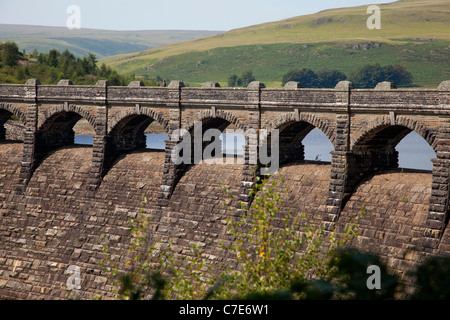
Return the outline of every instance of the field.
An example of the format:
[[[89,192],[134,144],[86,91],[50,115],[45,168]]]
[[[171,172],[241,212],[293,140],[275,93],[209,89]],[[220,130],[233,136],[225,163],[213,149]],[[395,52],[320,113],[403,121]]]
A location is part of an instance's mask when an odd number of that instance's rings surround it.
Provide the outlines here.
[[[131,69],[133,74],[140,76],[150,75],[150,77],[157,75],[166,79],[183,79],[187,85],[196,86],[208,81],[216,81],[225,87],[228,75],[234,73],[238,74],[246,70],[252,70],[257,80],[264,82],[269,87],[280,87],[283,74],[291,70],[306,67],[316,71],[324,69],[337,69],[349,75],[359,67],[371,63],[379,63],[383,65],[402,63],[413,73],[415,86],[434,86],[444,80],[450,79],[450,65],[448,61],[450,50],[450,41],[441,41],[437,42],[421,42],[403,43],[398,45],[382,43],[345,44],[341,43],[277,44],[252,45],[220,48],[172,56],[159,60],[155,59],[150,61],[137,59],[121,66],[114,66],[119,72],[127,74],[126,69]],[[154,70],[149,72],[147,67]]]
[[[211,36],[133,53],[104,58],[100,60],[123,74],[143,76],[153,78],[157,76],[167,79],[179,79],[192,86],[197,86],[207,81],[217,81],[224,85],[228,76],[232,73],[238,74],[251,69],[257,79],[272,87],[280,86],[282,75],[291,70],[305,67],[317,71],[326,68],[339,70],[349,75],[359,67],[369,63],[378,63],[382,65],[404,63],[413,74],[415,87],[435,87],[442,81],[450,79],[450,0],[403,0],[379,6],[381,10],[381,30],[369,30],[366,25],[368,17],[367,6],[326,10],[315,14],[296,17],[280,21],[242,28]]]

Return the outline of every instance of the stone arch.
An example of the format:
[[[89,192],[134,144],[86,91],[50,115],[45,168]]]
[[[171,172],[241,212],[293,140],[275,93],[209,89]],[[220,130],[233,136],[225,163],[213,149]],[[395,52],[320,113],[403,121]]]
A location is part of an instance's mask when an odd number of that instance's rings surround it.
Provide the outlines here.
[[[193,120],[188,120],[186,124],[182,127],[190,132],[193,129],[195,121],[200,121],[204,122],[211,119],[220,119],[224,120],[242,130],[245,131],[247,130],[247,126],[240,121],[232,112],[223,110],[217,110],[214,115],[212,110],[208,109],[209,110],[204,110],[199,112]]]
[[[34,150],[31,172],[32,174],[49,152],[74,143],[75,134],[73,128],[78,121],[83,118],[87,120],[90,125],[96,130],[98,126],[96,125],[95,118],[95,114],[91,113],[81,106],[71,105],[63,105],[59,106],[55,106],[41,113],[44,116],[39,120],[41,120],[36,132]]]
[[[271,130],[275,129],[279,129],[279,148],[280,164],[295,161],[303,161],[305,157],[304,154],[304,146],[302,143],[303,139],[315,128],[320,129],[330,141],[333,146],[335,141],[335,134],[333,130],[326,121],[312,114],[306,113],[302,113],[297,115],[293,113],[286,113],[279,116],[272,122],[266,125],[265,129],[267,130],[267,141],[262,141],[262,143],[271,144]]]
[[[350,152],[346,153],[345,160],[347,164],[346,169],[347,176],[346,180],[344,205],[359,184],[367,178],[373,175],[390,170],[396,170],[399,166],[399,153],[395,148],[402,139],[412,131],[416,132],[436,151],[437,134],[418,121],[410,119],[406,117],[400,116],[393,122],[389,116],[380,116],[367,123],[363,123],[366,130],[357,138],[353,138],[350,144]]]
[[[51,120],[62,115],[66,113],[78,114],[80,118],[86,119],[96,132],[97,130],[96,115],[88,111],[84,108],[80,106],[74,105],[69,105],[67,106],[61,105],[50,108],[46,113],[45,111],[45,116],[42,120],[41,124],[38,128],[38,131],[42,130]]]
[[[22,165],[21,175],[27,176],[22,183],[26,185],[36,170],[47,155],[52,151],[68,145],[74,145],[75,135],[73,128],[78,121],[83,118],[87,120],[90,125],[95,129],[102,126],[97,126],[95,121],[96,117],[95,113],[90,112],[79,106],[71,105],[61,105],[52,107],[39,113],[40,117],[38,127],[34,136],[34,144],[24,156],[26,166]]]
[[[26,118],[26,114],[18,107],[12,104],[6,103],[0,103],[0,109],[7,111],[19,118],[20,121],[25,125],[27,120]]]
[[[398,116],[394,124],[393,124],[388,116],[382,116],[376,118],[366,124],[366,129],[358,138],[351,141],[350,150],[354,150],[356,146],[361,145],[365,141],[369,140],[371,135],[375,134],[390,127],[394,127],[396,126],[406,128],[408,132],[414,131],[420,135],[430,146],[437,153],[437,145],[438,141],[436,133],[428,128],[418,121],[409,118],[404,116]],[[402,137],[398,140],[398,142],[402,140],[404,136]]]
[[[168,120],[164,119],[163,115],[150,108],[141,108],[139,112],[134,109],[129,109],[129,108],[124,110],[117,113],[110,121],[108,125],[108,134],[122,121],[128,117],[135,115],[145,115],[155,121],[159,124],[167,131],[169,131]]]
[[[252,134],[249,135],[247,131],[247,126],[235,115],[229,111],[219,110],[215,111],[211,109],[199,111],[192,119],[187,120],[182,129],[186,130],[192,135],[194,134],[195,126],[196,121],[202,123],[201,129],[203,134],[210,129],[216,129],[222,132],[231,124],[235,126],[237,130],[242,131],[245,141],[244,153],[249,152],[246,148],[249,144],[253,136]],[[203,144],[203,151],[206,146],[210,144],[210,142],[204,141]],[[191,153],[194,154],[194,144],[191,145],[193,149]],[[192,158],[191,165],[195,162]]]
[[[265,129],[269,131],[272,129],[279,129],[289,125],[295,122],[305,122],[310,124],[319,129],[326,135],[333,145],[335,144],[335,133],[333,127],[329,126],[327,122],[313,114],[307,113],[299,113],[298,117],[293,113],[285,113],[275,118],[275,120],[268,124]]]
[[[163,127],[167,133],[169,130],[168,121],[164,119],[162,113],[156,112],[150,108],[141,108],[137,110],[133,108],[128,108],[115,114],[109,122],[105,144],[104,158],[101,176],[104,177],[112,167],[119,156],[137,149],[142,149],[146,148],[146,139],[145,130],[154,120]]]
[[[192,118],[187,120],[184,124],[181,129],[186,131],[193,135],[196,128],[195,125],[197,121],[202,122],[202,129],[203,133],[210,129],[217,129],[221,132],[232,123],[237,129],[241,130],[245,133],[247,131],[247,127],[232,112],[220,110],[207,109],[199,112]],[[189,163],[184,162],[176,164],[171,161],[166,161],[161,189],[162,191],[162,197],[166,200],[170,199],[173,191],[182,177],[194,166],[197,164],[194,154],[194,140],[191,138],[191,158]],[[170,158],[173,148],[177,145],[178,141],[172,140],[168,140],[169,145],[166,149],[166,159]],[[203,150],[209,142],[203,142]]]
[[[26,117],[25,113],[23,113],[21,109],[12,104],[8,104],[0,103],[0,140],[2,140],[6,138],[6,130],[4,126],[7,121],[14,115],[15,116],[20,120],[21,124],[22,125],[15,126],[13,127],[18,129],[17,135],[23,135],[19,132],[24,130],[23,128],[26,124]],[[19,137],[17,140],[21,140]]]

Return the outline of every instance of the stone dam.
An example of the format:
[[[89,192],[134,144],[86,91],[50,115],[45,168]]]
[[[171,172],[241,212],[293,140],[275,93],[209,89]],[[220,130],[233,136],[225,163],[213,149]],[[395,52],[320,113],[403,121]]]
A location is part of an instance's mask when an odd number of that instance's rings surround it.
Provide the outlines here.
[[[350,82],[341,82],[333,89],[304,89],[297,83],[289,83],[283,89],[269,89],[257,81],[242,89],[221,88],[215,83],[207,83],[203,88],[186,88],[181,81],[175,81],[165,88],[144,87],[134,82],[127,87],[113,87],[102,81],[95,86],[74,86],[68,80],[55,86],[41,85],[36,79],[24,85],[0,85],[0,299],[90,299],[94,297],[115,298],[100,261],[105,258],[100,235],[107,235],[114,260],[125,269],[131,240],[129,223],[141,210],[151,217],[150,236],[161,244],[162,251],[169,242],[172,250],[181,256],[190,254],[191,244],[196,244],[214,265],[233,260],[219,244],[232,241],[224,222],[232,215],[222,202],[229,198],[222,189],[227,188],[239,200],[251,204],[249,192],[253,186],[255,166],[248,161],[251,151],[246,147],[243,163],[176,165],[169,158],[177,141],[166,140],[166,149],[161,151],[146,149],[142,142],[143,131],[152,122],[158,122],[169,134],[181,127],[191,132],[194,121],[201,121],[204,127],[223,130],[231,124],[240,129],[279,129],[280,171],[277,175],[284,177],[282,213],[290,209],[295,215],[304,214],[315,224],[342,231],[349,218],[360,215],[357,228],[358,235],[350,244],[360,249],[378,254],[402,279],[428,256],[450,254],[450,232],[448,228],[448,180],[450,160],[450,82],[444,82],[436,89],[397,89],[392,83],[382,83],[372,90],[355,89]],[[399,169],[395,145],[410,131],[418,132],[436,152],[432,171]],[[331,162],[304,161],[301,140],[314,128],[321,129],[334,145]],[[75,123],[84,117],[94,129],[92,146],[73,144]],[[81,289],[70,292],[67,287],[67,268],[74,265],[81,270]],[[6,123],[14,115],[24,128],[20,134],[8,132]]]

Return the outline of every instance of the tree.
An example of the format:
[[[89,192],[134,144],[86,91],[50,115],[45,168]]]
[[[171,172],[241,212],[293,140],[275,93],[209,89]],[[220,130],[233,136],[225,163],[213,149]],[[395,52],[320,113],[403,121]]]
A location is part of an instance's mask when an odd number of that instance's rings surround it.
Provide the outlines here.
[[[332,271],[329,262],[339,248],[349,242],[355,235],[355,222],[359,217],[349,221],[340,237],[337,236],[335,230],[324,232],[324,227],[315,225],[313,221],[306,218],[304,214],[295,217],[290,209],[282,213],[283,202],[282,195],[288,196],[288,191],[281,188],[284,182],[281,171],[271,179],[256,177],[255,188],[249,193],[253,200],[251,206],[247,209],[245,204],[241,203],[242,213],[228,220],[228,229],[235,243],[225,248],[235,255],[240,268],[225,271],[223,288],[218,290],[218,297],[228,299],[237,297],[260,296],[274,295],[281,290],[288,290],[293,281],[307,281],[312,278],[321,279],[328,279]],[[229,206],[230,211],[236,211],[235,206]],[[223,204],[231,205],[233,196],[230,201]],[[225,193],[230,194],[226,188]]]
[[[14,75],[17,79],[21,81],[25,80],[27,74],[26,73],[26,68],[20,66],[15,70]]]
[[[366,65],[358,69],[352,76],[352,80],[355,86],[362,88],[373,88],[379,83],[384,81],[388,81],[393,82],[398,86],[404,86],[411,85],[412,81],[412,75],[410,71],[408,71],[404,65],[400,64],[384,66],[384,67],[377,63],[372,65]]]
[[[50,67],[58,67],[59,62],[58,60],[60,53],[55,49],[51,49],[48,53],[48,58],[47,62]]]
[[[395,65],[391,65],[384,67],[385,76],[386,80],[384,81],[389,81],[394,83],[399,86],[408,86],[412,84],[413,77],[412,76],[411,72],[407,69],[405,65],[401,64],[397,64]]]
[[[242,87],[240,86],[247,87],[249,83],[256,80],[251,70],[246,70],[248,71],[243,72],[241,76],[239,77],[238,75],[234,74],[230,75],[227,80],[227,82],[228,86],[233,87],[237,87],[235,86]]]
[[[319,83],[319,79],[316,73],[310,69],[304,68],[302,69],[294,70],[287,73],[282,77],[282,85],[284,86],[287,82],[292,81],[296,81],[301,83],[303,87],[307,87],[312,88],[318,87]]]
[[[2,45],[2,54],[1,56],[2,64],[8,66],[12,67],[16,65],[18,63],[20,55],[18,46],[13,42],[7,42]]]
[[[229,76],[227,80],[227,83],[229,87],[235,87],[237,85],[238,77],[236,74],[233,74]]]
[[[42,53],[39,53],[37,57],[37,60],[39,64],[46,64],[46,55]]]
[[[410,299],[417,300],[450,300],[450,257],[445,256],[428,257],[417,269],[415,273],[416,281],[416,289]]]
[[[342,81],[347,79],[347,77],[343,72],[336,70],[322,70],[317,73],[318,79],[318,83],[319,81],[318,87],[323,88],[334,88],[338,82]]]
[[[152,230],[154,221],[142,208],[136,218],[130,221],[132,240],[129,255],[121,252],[121,256],[130,258],[125,264],[126,272],[120,271],[117,260],[113,259],[107,235],[102,235],[103,253],[107,253],[106,258],[101,263],[114,278],[120,299],[216,299],[246,298],[252,295],[268,295],[275,294],[280,290],[289,290],[292,280],[306,280],[313,276],[320,279],[326,278],[329,273],[329,261],[339,247],[354,237],[355,226],[353,221],[349,221],[341,237],[337,237],[334,231],[324,232],[323,228],[306,221],[300,229],[300,219],[304,219],[304,214],[296,218],[289,209],[284,215],[280,209],[283,204],[282,195],[286,192],[280,189],[283,182],[282,178],[270,180],[256,178],[255,188],[249,194],[254,198],[253,203],[247,211],[246,204],[240,203],[244,212],[227,219],[228,231],[234,240],[232,245],[223,244],[223,248],[235,257],[240,267],[236,268],[235,263],[226,261],[218,265],[214,264],[202,250],[193,245],[189,255],[177,258],[171,243],[159,247],[149,235],[149,230]],[[232,196],[226,188],[224,192],[230,196],[230,200],[223,203],[233,212],[237,211]],[[219,270],[223,270],[219,275],[219,279],[209,277]],[[183,261],[186,268],[179,268]],[[302,294],[294,294],[299,298],[303,298]]]
[[[75,56],[69,51],[67,49],[61,53],[59,57],[60,62],[59,64],[61,65],[68,64],[73,64],[76,60]]]
[[[89,53],[87,58],[88,64],[89,69],[91,74],[94,74],[97,69],[97,59],[95,55],[91,53]]]
[[[252,71],[248,70],[241,75],[241,81],[242,81],[241,85],[245,87],[247,87],[249,83],[256,80],[256,79],[253,74]]]

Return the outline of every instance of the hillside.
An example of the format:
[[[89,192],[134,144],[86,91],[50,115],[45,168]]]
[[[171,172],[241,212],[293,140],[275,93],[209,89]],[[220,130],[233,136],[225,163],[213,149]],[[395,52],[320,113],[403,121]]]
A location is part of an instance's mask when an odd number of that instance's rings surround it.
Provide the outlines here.
[[[77,56],[85,56],[89,53],[94,53],[98,58],[114,55],[149,49],[155,47],[190,40],[219,33],[216,31],[163,30],[135,31],[116,31],[89,29],[70,30],[62,27],[54,27],[0,24],[0,42],[14,41],[22,51],[24,48],[26,52],[31,52],[35,49],[39,52],[47,52],[52,49],[56,49],[62,52],[67,49]]]
[[[218,81],[225,86],[227,77],[232,73],[240,73],[246,70],[252,70],[257,79],[264,82],[269,86],[279,86],[282,75],[292,69],[306,67],[316,71],[322,68],[337,69],[347,74],[366,64],[378,62],[383,65],[397,63],[403,63],[413,73],[415,86],[436,86],[440,81],[450,79],[450,0],[402,0],[380,6],[382,23],[380,30],[369,30],[366,26],[366,22],[370,15],[366,12],[367,6],[325,10],[314,14],[295,17],[289,19],[242,28],[211,36],[184,42],[163,46],[148,50],[105,58],[100,60],[123,74],[134,74],[151,78],[158,76],[168,79],[180,79],[194,86],[207,81]]]

